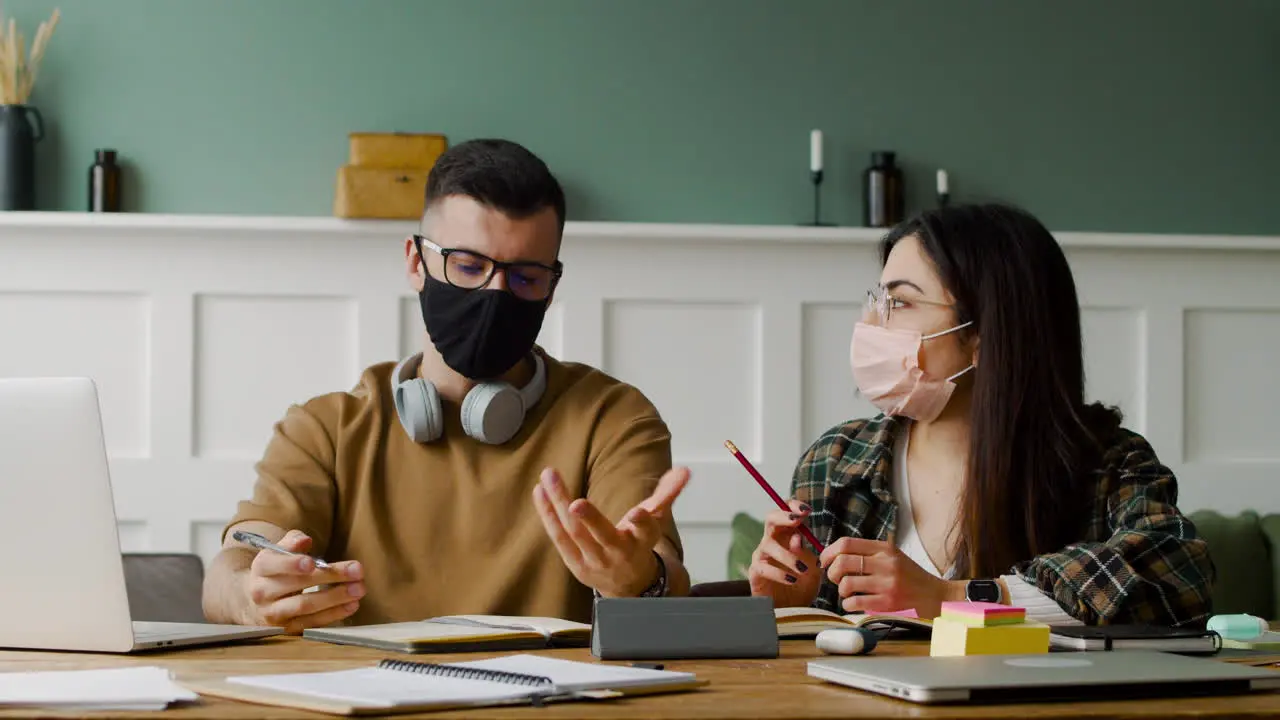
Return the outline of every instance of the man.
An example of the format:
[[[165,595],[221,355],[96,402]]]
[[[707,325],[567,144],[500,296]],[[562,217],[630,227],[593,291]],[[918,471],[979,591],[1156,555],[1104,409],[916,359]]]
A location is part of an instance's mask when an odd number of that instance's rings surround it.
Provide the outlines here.
[[[670,507],[689,479],[686,468],[671,468],[670,434],[658,412],[640,391],[590,367],[549,358],[534,344],[563,268],[558,258],[565,218],[562,188],[540,159],[514,142],[477,139],[444,152],[430,173],[420,233],[404,242],[408,281],[419,294],[426,328],[422,354],[368,368],[353,391],[326,394],[287,409],[264,453],[251,499],[242,502],[224,532],[224,546],[209,568],[204,589],[204,612],[210,621],[281,626],[291,633],[325,625],[387,623],[451,614],[538,615],[588,621],[594,592],[605,597],[687,594],[689,581]],[[255,532],[302,556],[249,548],[231,536],[236,528]],[[310,555],[332,564],[319,569]]]

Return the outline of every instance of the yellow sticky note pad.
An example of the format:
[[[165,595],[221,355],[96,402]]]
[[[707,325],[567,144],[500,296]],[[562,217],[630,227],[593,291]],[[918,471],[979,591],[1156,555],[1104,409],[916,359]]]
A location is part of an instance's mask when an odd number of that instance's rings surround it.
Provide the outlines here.
[[[933,623],[930,653],[933,657],[975,655],[1048,653],[1050,629],[1046,624],[1030,622],[1016,624],[985,627],[971,627],[963,622],[938,616]]]

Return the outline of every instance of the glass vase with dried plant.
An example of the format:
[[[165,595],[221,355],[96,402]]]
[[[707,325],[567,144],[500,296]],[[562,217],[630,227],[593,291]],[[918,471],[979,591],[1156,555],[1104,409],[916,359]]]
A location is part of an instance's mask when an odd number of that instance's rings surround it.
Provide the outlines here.
[[[43,120],[38,110],[29,103],[43,56],[60,17],[60,11],[55,8],[50,19],[40,24],[28,51],[25,35],[18,31],[15,19],[0,17],[0,210],[32,210],[35,205],[35,145],[44,135]]]

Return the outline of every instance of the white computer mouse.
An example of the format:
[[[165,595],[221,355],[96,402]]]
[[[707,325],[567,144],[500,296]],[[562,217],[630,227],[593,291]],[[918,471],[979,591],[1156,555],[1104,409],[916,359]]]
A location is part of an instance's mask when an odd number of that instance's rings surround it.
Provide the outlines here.
[[[877,644],[877,638],[874,632],[860,628],[848,628],[846,629],[830,629],[819,632],[816,637],[816,646],[821,650],[830,654],[859,655],[871,652]]]

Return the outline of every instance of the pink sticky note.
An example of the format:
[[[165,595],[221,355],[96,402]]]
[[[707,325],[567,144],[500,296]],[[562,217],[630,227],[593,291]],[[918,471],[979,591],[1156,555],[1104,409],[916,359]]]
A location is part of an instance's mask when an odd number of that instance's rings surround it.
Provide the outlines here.
[[[914,609],[904,609],[906,610],[891,611],[887,612],[873,613],[874,615],[893,616],[915,619],[919,618],[917,611]]]
[[[1002,605],[997,603],[981,602],[943,602],[941,610],[953,613],[980,616],[1005,615],[1025,614],[1025,608]]]

